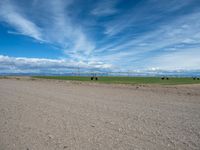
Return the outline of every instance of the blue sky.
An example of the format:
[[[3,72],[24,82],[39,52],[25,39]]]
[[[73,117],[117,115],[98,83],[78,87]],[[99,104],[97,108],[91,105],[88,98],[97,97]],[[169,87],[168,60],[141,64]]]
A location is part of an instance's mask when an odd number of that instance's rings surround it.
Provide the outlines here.
[[[26,72],[41,73],[56,72],[61,73],[71,69],[79,67],[89,71],[93,70],[112,71],[153,71],[157,72],[162,71],[200,71],[200,0],[101,0],[98,1],[88,0],[0,0],[0,73],[22,73]]]

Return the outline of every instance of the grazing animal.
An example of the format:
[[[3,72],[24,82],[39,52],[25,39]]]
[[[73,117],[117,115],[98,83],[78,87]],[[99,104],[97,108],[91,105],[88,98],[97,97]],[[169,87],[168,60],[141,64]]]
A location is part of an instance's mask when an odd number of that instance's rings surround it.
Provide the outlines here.
[[[193,77],[193,80],[196,80],[196,77]]]
[[[93,77],[91,77],[91,80],[93,80]]]
[[[197,78],[198,81],[200,78]]]
[[[98,80],[98,77],[95,77],[96,80]]]
[[[164,80],[166,78],[163,77],[160,79]]]
[[[168,76],[166,79],[169,80]]]

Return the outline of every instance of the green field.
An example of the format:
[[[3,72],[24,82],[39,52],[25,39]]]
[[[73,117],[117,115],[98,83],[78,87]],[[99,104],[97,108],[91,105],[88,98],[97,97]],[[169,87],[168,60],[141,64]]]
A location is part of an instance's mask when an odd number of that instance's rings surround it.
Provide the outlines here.
[[[83,81],[90,82],[107,83],[111,83],[128,84],[155,84],[170,85],[187,84],[200,84],[200,80],[194,80],[191,78],[169,78],[169,80],[161,80],[161,78],[159,77],[98,77],[98,81],[91,81],[90,77],[76,76],[35,76],[32,78],[40,78],[49,79],[66,80]]]

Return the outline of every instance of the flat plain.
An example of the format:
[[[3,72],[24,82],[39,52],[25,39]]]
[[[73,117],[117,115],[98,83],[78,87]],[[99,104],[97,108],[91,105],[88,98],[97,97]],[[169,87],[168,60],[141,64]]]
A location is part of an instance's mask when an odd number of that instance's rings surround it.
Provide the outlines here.
[[[190,77],[165,77],[162,79],[160,79],[164,77],[136,77],[120,76],[100,76],[96,81],[95,78],[92,82],[102,83],[113,84],[134,84],[132,85],[139,84],[153,84],[168,85],[172,85],[189,84],[200,84],[200,78],[196,78],[194,79]],[[90,77],[86,76],[35,76],[34,78],[50,79],[65,80],[80,81],[91,82],[91,81]]]
[[[200,146],[200,84],[174,85],[166,85],[148,84],[144,85],[110,84],[103,84],[87,82],[58,80],[39,79],[28,77],[13,77],[11,78],[4,78],[0,79],[0,149],[4,150],[49,150],[72,149],[77,150],[104,149],[102,150],[113,149],[129,150],[136,149],[186,149],[197,150]]]

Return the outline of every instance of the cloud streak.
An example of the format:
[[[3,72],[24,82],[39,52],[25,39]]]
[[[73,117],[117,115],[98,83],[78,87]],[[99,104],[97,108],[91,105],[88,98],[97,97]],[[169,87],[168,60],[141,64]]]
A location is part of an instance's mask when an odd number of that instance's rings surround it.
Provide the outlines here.
[[[104,1],[97,2],[97,4],[95,8],[91,11],[92,14],[96,16],[107,16],[115,14],[118,12],[117,8],[115,6],[117,5],[118,1],[119,0],[112,1],[102,0]]]
[[[0,4],[0,20],[2,20],[7,23],[11,26],[19,33],[33,38],[40,41],[43,41],[41,31],[41,29],[36,25],[28,19],[22,16],[16,9],[13,5],[11,5],[9,1],[1,1]]]
[[[197,0],[191,0],[187,1],[185,0],[180,4],[180,0],[171,0],[170,2],[165,0],[160,1],[156,0],[141,0],[125,13],[121,15],[118,16],[115,20],[109,21],[104,24],[105,28],[106,28],[105,33],[106,34],[111,36],[116,35],[124,31],[127,31],[128,29],[132,29],[136,31],[140,29],[141,26],[147,30],[152,30],[152,27],[156,27],[160,25],[162,23],[169,21],[168,19],[174,20],[173,16],[177,19],[180,16],[172,15],[175,13],[179,13],[179,11],[183,11],[180,9],[184,9],[184,7],[192,5]]]
[[[30,12],[29,12],[29,8],[25,8],[14,4],[13,0],[2,0],[0,7],[1,7],[0,12],[0,20],[4,21],[14,28],[17,32],[8,32],[11,33],[20,34],[28,36],[40,42],[44,42],[56,45],[56,46],[64,51],[64,53],[73,59],[77,59],[83,58],[79,61],[81,61],[88,58],[91,52],[95,47],[93,43],[89,40],[79,24],[72,23],[72,21],[68,14],[67,9],[72,2],[70,1],[64,2],[60,0],[54,1],[50,1],[44,0],[46,1],[41,2],[40,7],[31,7],[34,9]],[[29,13],[33,15],[34,16],[33,12],[41,12],[44,16],[39,16],[42,14],[36,14],[35,18],[40,18],[37,20],[43,20],[38,22],[30,17],[26,17]],[[34,1],[33,4],[35,5],[39,5],[37,1]],[[24,13],[22,14],[18,11],[16,11],[20,9]]]
[[[22,0],[1,0],[0,5],[0,22],[9,25],[9,34],[17,34],[30,37],[35,40],[44,44],[52,45],[63,53],[64,62],[56,58],[55,61],[56,66],[69,63],[79,64],[83,63],[91,69],[93,64],[97,68],[103,68],[112,66],[113,71],[120,70],[145,70],[154,68],[174,70],[175,69],[192,69],[198,70],[200,68],[197,64],[198,62],[200,43],[200,10],[198,6],[199,2],[196,0],[183,0],[180,5],[180,0],[171,0],[170,2],[166,0],[143,0],[136,2],[129,1],[126,5],[123,0],[109,1],[99,1],[91,3],[91,1],[71,0],[66,1],[58,0],[45,0],[41,1],[35,0],[26,1]],[[49,65],[54,63],[54,60],[48,59],[49,60],[41,59],[36,60],[34,59],[23,59],[28,62],[21,65],[27,66],[31,68],[31,62],[45,68],[45,62]],[[21,62],[16,58],[9,58],[9,60],[15,60],[14,66],[18,66],[15,62]],[[3,61],[8,62],[5,56],[1,56]],[[187,58],[187,63],[182,61]],[[12,63],[6,66],[12,66]]]
[[[111,59],[113,57],[113,53],[119,58],[116,62],[118,66],[123,65],[120,67],[127,68],[125,64],[133,64],[135,67],[129,69],[136,69],[140,68],[147,67],[147,60],[149,60],[148,64],[155,63],[152,61],[154,57],[159,57],[161,61],[162,59],[169,60],[169,63],[164,63],[163,62],[161,66],[158,61],[157,64],[160,68],[168,68],[167,66],[171,63],[174,64],[174,68],[183,68],[189,65],[182,63],[175,63],[178,61],[182,62],[180,57],[184,58],[184,54],[187,56],[188,53],[180,53],[184,51],[183,48],[189,47],[191,48],[187,50],[192,52],[188,58],[186,63],[190,64],[190,67],[193,68],[200,69],[193,60],[192,57],[196,58],[196,56],[200,56],[198,52],[199,51],[200,37],[199,35],[200,31],[199,27],[200,25],[200,21],[197,20],[200,16],[200,12],[196,12],[191,14],[185,15],[179,18],[179,20],[172,21],[166,24],[160,25],[159,28],[152,31],[146,32],[141,34],[135,38],[126,39],[120,43],[118,42],[109,44],[97,50],[98,54],[105,53],[105,60],[109,60],[109,55]],[[173,59],[167,59],[165,58],[172,55],[178,58],[177,60]],[[123,53],[127,53],[123,57]],[[172,49],[175,53],[172,53]]]

